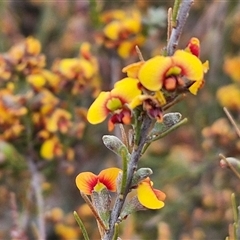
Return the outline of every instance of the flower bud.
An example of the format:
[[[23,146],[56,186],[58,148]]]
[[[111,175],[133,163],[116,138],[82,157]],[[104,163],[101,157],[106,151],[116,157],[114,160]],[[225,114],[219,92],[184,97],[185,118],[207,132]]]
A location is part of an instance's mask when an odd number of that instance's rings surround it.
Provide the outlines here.
[[[163,119],[163,121],[164,125],[168,127],[169,128],[176,124],[177,123],[181,120],[182,116],[179,112],[173,112],[175,113],[170,113],[164,114]]]
[[[127,147],[124,144],[120,139],[115,136],[111,135],[104,135],[102,138],[104,145],[109,149],[115,153],[120,156],[122,156],[122,150],[124,150],[124,152],[128,153]]]
[[[144,179],[148,177],[153,173],[152,169],[148,168],[141,168],[137,170],[134,174],[132,182],[132,188],[136,187],[140,181],[141,182]]]

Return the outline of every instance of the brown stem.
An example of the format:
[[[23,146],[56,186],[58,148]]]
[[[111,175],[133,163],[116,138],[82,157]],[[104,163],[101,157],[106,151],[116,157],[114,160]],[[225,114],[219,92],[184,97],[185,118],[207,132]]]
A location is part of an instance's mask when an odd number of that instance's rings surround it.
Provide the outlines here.
[[[240,136],[240,130],[237,125],[235,121],[230,113],[226,107],[223,108],[223,109],[227,116],[229,120],[233,126],[238,136],[239,138]]]
[[[240,175],[238,171],[233,167],[231,163],[229,163],[229,162],[223,154],[219,154],[219,157],[223,160],[224,160],[227,165],[240,180]]]

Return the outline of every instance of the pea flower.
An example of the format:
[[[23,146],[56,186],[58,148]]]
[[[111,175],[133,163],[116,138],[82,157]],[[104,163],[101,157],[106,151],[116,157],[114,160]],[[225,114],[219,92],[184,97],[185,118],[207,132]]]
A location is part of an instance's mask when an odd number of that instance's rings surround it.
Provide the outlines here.
[[[76,178],[76,184],[79,190],[83,193],[87,195],[91,195],[93,191],[99,192],[103,189],[105,188],[109,190],[109,191],[116,192],[117,184],[117,179],[118,175],[121,170],[122,169],[116,168],[108,168],[103,170],[97,175],[91,172],[83,172],[79,174]]]
[[[163,88],[168,91],[172,91],[176,90],[178,86],[185,86],[183,76],[194,83],[195,82],[202,81],[204,72],[203,66],[201,61],[197,57],[192,54],[182,50],[177,50],[172,57],[157,56],[146,61],[139,70],[138,77],[142,85],[146,88],[151,91],[157,91]]]
[[[108,127],[109,131],[113,130],[115,124],[119,123],[126,124],[131,124],[131,109],[127,105],[137,96],[141,94],[141,91],[138,86],[139,82],[137,79],[128,77],[121,80],[115,84],[113,90],[106,92],[101,92],[99,95],[90,107],[87,116],[88,121],[92,124],[97,124],[105,120],[108,114],[113,114],[112,115],[108,122]]]
[[[147,177],[147,178],[140,182],[137,187],[137,196],[140,203],[145,207],[149,209],[159,209],[165,206],[163,201],[164,201],[166,197],[165,193],[164,193],[161,191],[152,187],[153,186],[153,182],[151,181],[149,177]]]

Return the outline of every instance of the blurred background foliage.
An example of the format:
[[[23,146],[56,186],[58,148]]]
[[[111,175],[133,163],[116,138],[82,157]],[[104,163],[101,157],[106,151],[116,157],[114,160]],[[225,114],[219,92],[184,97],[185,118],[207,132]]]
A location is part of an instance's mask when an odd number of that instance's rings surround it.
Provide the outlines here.
[[[144,0],[126,1],[120,0],[96,1],[92,0],[86,1],[42,1],[32,0],[12,1],[0,1],[0,51],[4,59],[10,48],[22,42],[27,37],[32,36],[41,42],[41,53],[46,57],[45,68],[66,80],[56,66],[62,59],[77,58],[89,59],[89,55],[84,55],[84,50],[79,50],[84,42],[89,42],[91,47],[91,57],[97,61],[99,73],[97,84],[86,82],[74,96],[65,85],[59,85],[61,95],[56,84],[56,92],[50,88],[62,103],[61,107],[71,112],[73,118],[76,119],[76,112],[69,110],[73,108],[82,108],[75,123],[81,125],[81,133],[79,137],[61,135],[61,140],[65,148],[71,147],[73,155],[61,154],[49,161],[39,154],[40,149],[39,142],[30,150],[26,148],[23,134],[13,141],[1,137],[0,154],[0,239],[14,239],[14,232],[23,239],[31,239],[35,237],[33,229],[38,215],[35,204],[36,200],[31,186],[34,174],[38,174],[30,168],[28,157],[34,155],[34,163],[40,173],[40,186],[44,196],[44,213],[47,229],[47,239],[81,239],[81,234],[76,225],[72,212],[76,210],[83,219],[92,239],[99,239],[94,220],[75,186],[75,176],[82,171],[98,172],[107,166],[119,166],[119,160],[103,146],[101,136],[107,133],[106,123],[92,126],[86,122],[84,112],[89,106],[100,89],[109,90],[115,81],[123,77],[121,69],[128,64],[138,60],[136,53],[132,51],[123,54],[119,53],[120,42],[109,41],[103,33],[108,20],[104,20],[103,13],[110,10],[137,11],[144,26],[136,33],[131,31],[130,42],[136,43],[138,33],[145,37],[138,44],[145,59],[160,53],[166,44],[166,26],[167,9],[173,5],[173,1],[150,1]],[[154,171],[153,180],[156,188],[163,190],[167,195],[166,206],[159,211],[145,211],[129,217],[123,224],[122,239],[178,239],[182,240],[223,239],[229,235],[228,227],[233,221],[233,212],[231,204],[231,193],[235,192],[238,200],[240,195],[239,181],[230,170],[220,168],[218,153],[233,157],[240,157],[240,143],[238,137],[221,108],[226,105],[238,124],[239,120],[240,98],[240,1],[219,1],[195,0],[179,44],[179,48],[184,48],[192,36],[199,37],[201,44],[201,60],[210,60],[210,70],[206,76],[204,88],[195,96],[188,95],[184,100],[170,110],[179,112],[189,120],[187,124],[163,139],[152,144],[140,162],[140,166],[151,167]],[[30,84],[30,88],[33,94],[41,93],[42,89]],[[11,196],[12,191],[16,194],[16,207]],[[1,60],[0,71],[2,77],[5,69]],[[6,82],[1,79],[1,88],[6,88]],[[21,74],[21,79],[26,80],[28,74]],[[18,217],[14,216],[13,211],[18,212]],[[15,73],[13,82],[19,73]],[[5,128],[1,128],[1,136]]]

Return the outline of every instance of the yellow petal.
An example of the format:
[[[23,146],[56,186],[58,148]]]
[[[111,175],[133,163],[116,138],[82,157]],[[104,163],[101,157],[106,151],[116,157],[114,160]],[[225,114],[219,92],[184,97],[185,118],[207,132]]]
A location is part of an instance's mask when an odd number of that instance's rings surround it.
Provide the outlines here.
[[[162,87],[163,82],[165,78],[165,75],[168,69],[172,66],[172,62],[170,57],[157,56],[153,58],[152,58],[145,62],[139,71],[139,72],[138,76],[141,83],[144,87],[152,91],[157,91],[161,89]]]
[[[121,28],[121,23],[118,21],[114,21],[110,23],[106,25],[106,26],[103,30],[104,33],[106,37],[107,37],[112,40],[117,40],[119,36],[119,32]]]
[[[175,66],[179,67],[182,71],[181,70],[181,74],[185,76],[190,80],[201,81],[203,78],[203,68],[202,63],[196,56],[182,50],[177,50],[172,58]]]
[[[33,86],[37,88],[41,88],[45,85],[46,81],[45,77],[41,74],[32,74],[27,76],[27,81]]]
[[[111,191],[115,192],[117,187],[117,178],[121,169],[117,168],[109,168],[101,171],[98,176],[99,180],[102,184],[104,184],[109,191]]]
[[[26,40],[26,42],[27,52],[32,55],[36,55],[40,53],[41,49],[41,45],[39,41],[36,39],[32,37],[28,37]]]
[[[197,81],[192,84],[189,88],[189,91],[194,95],[196,95],[198,91],[201,87],[203,84],[203,80],[201,81]]]
[[[41,147],[40,151],[40,155],[44,158],[48,160],[50,160],[54,158],[54,151],[55,141],[53,139],[49,139],[45,141],[44,142]]]
[[[134,44],[129,40],[128,42],[127,40],[122,42],[121,43],[118,48],[117,51],[120,57],[124,58],[125,59],[129,57],[133,48],[136,45],[132,45]]]
[[[139,83],[138,79],[134,78],[131,78],[127,77],[115,83],[114,88],[111,92],[112,96],[118,96],[122,99],[127,103],[130,103],[136,96],[141,95],[141,91],[138,86],[139,84]]]
[[[139,61],[141,62],[133,63],[123,68],[122,71],[123,73],[127,73],[127,76],[132,78],[136,78],[138,77],[138,73],[141,67],[144,63],[143,61]]]
[[[150,183],[145,181],[144,181],[140,183],[137,188],[137,193],[139,202],[145,207],[151,209],[159,209],[163,207],[164,206],[164,202],[158,199],[158,197],[155,193],[153,188],[152,188]]]
[[[91,195],[93,190],[96,185],[98,181],[98,177],[94,174],[91,172],[83,172],[77,175],[75,182],[76,182],[76,185],[80,191],[84,193],[84,194]]]
[[[105,120],[109,112],[109,111],[106,107],[107,101],[110,97],[111,96],[110,92],[101,92],[97,98],[95,100],[90,107],[88,111],[87,116],[88,121],[92,124],[97,124]]]

